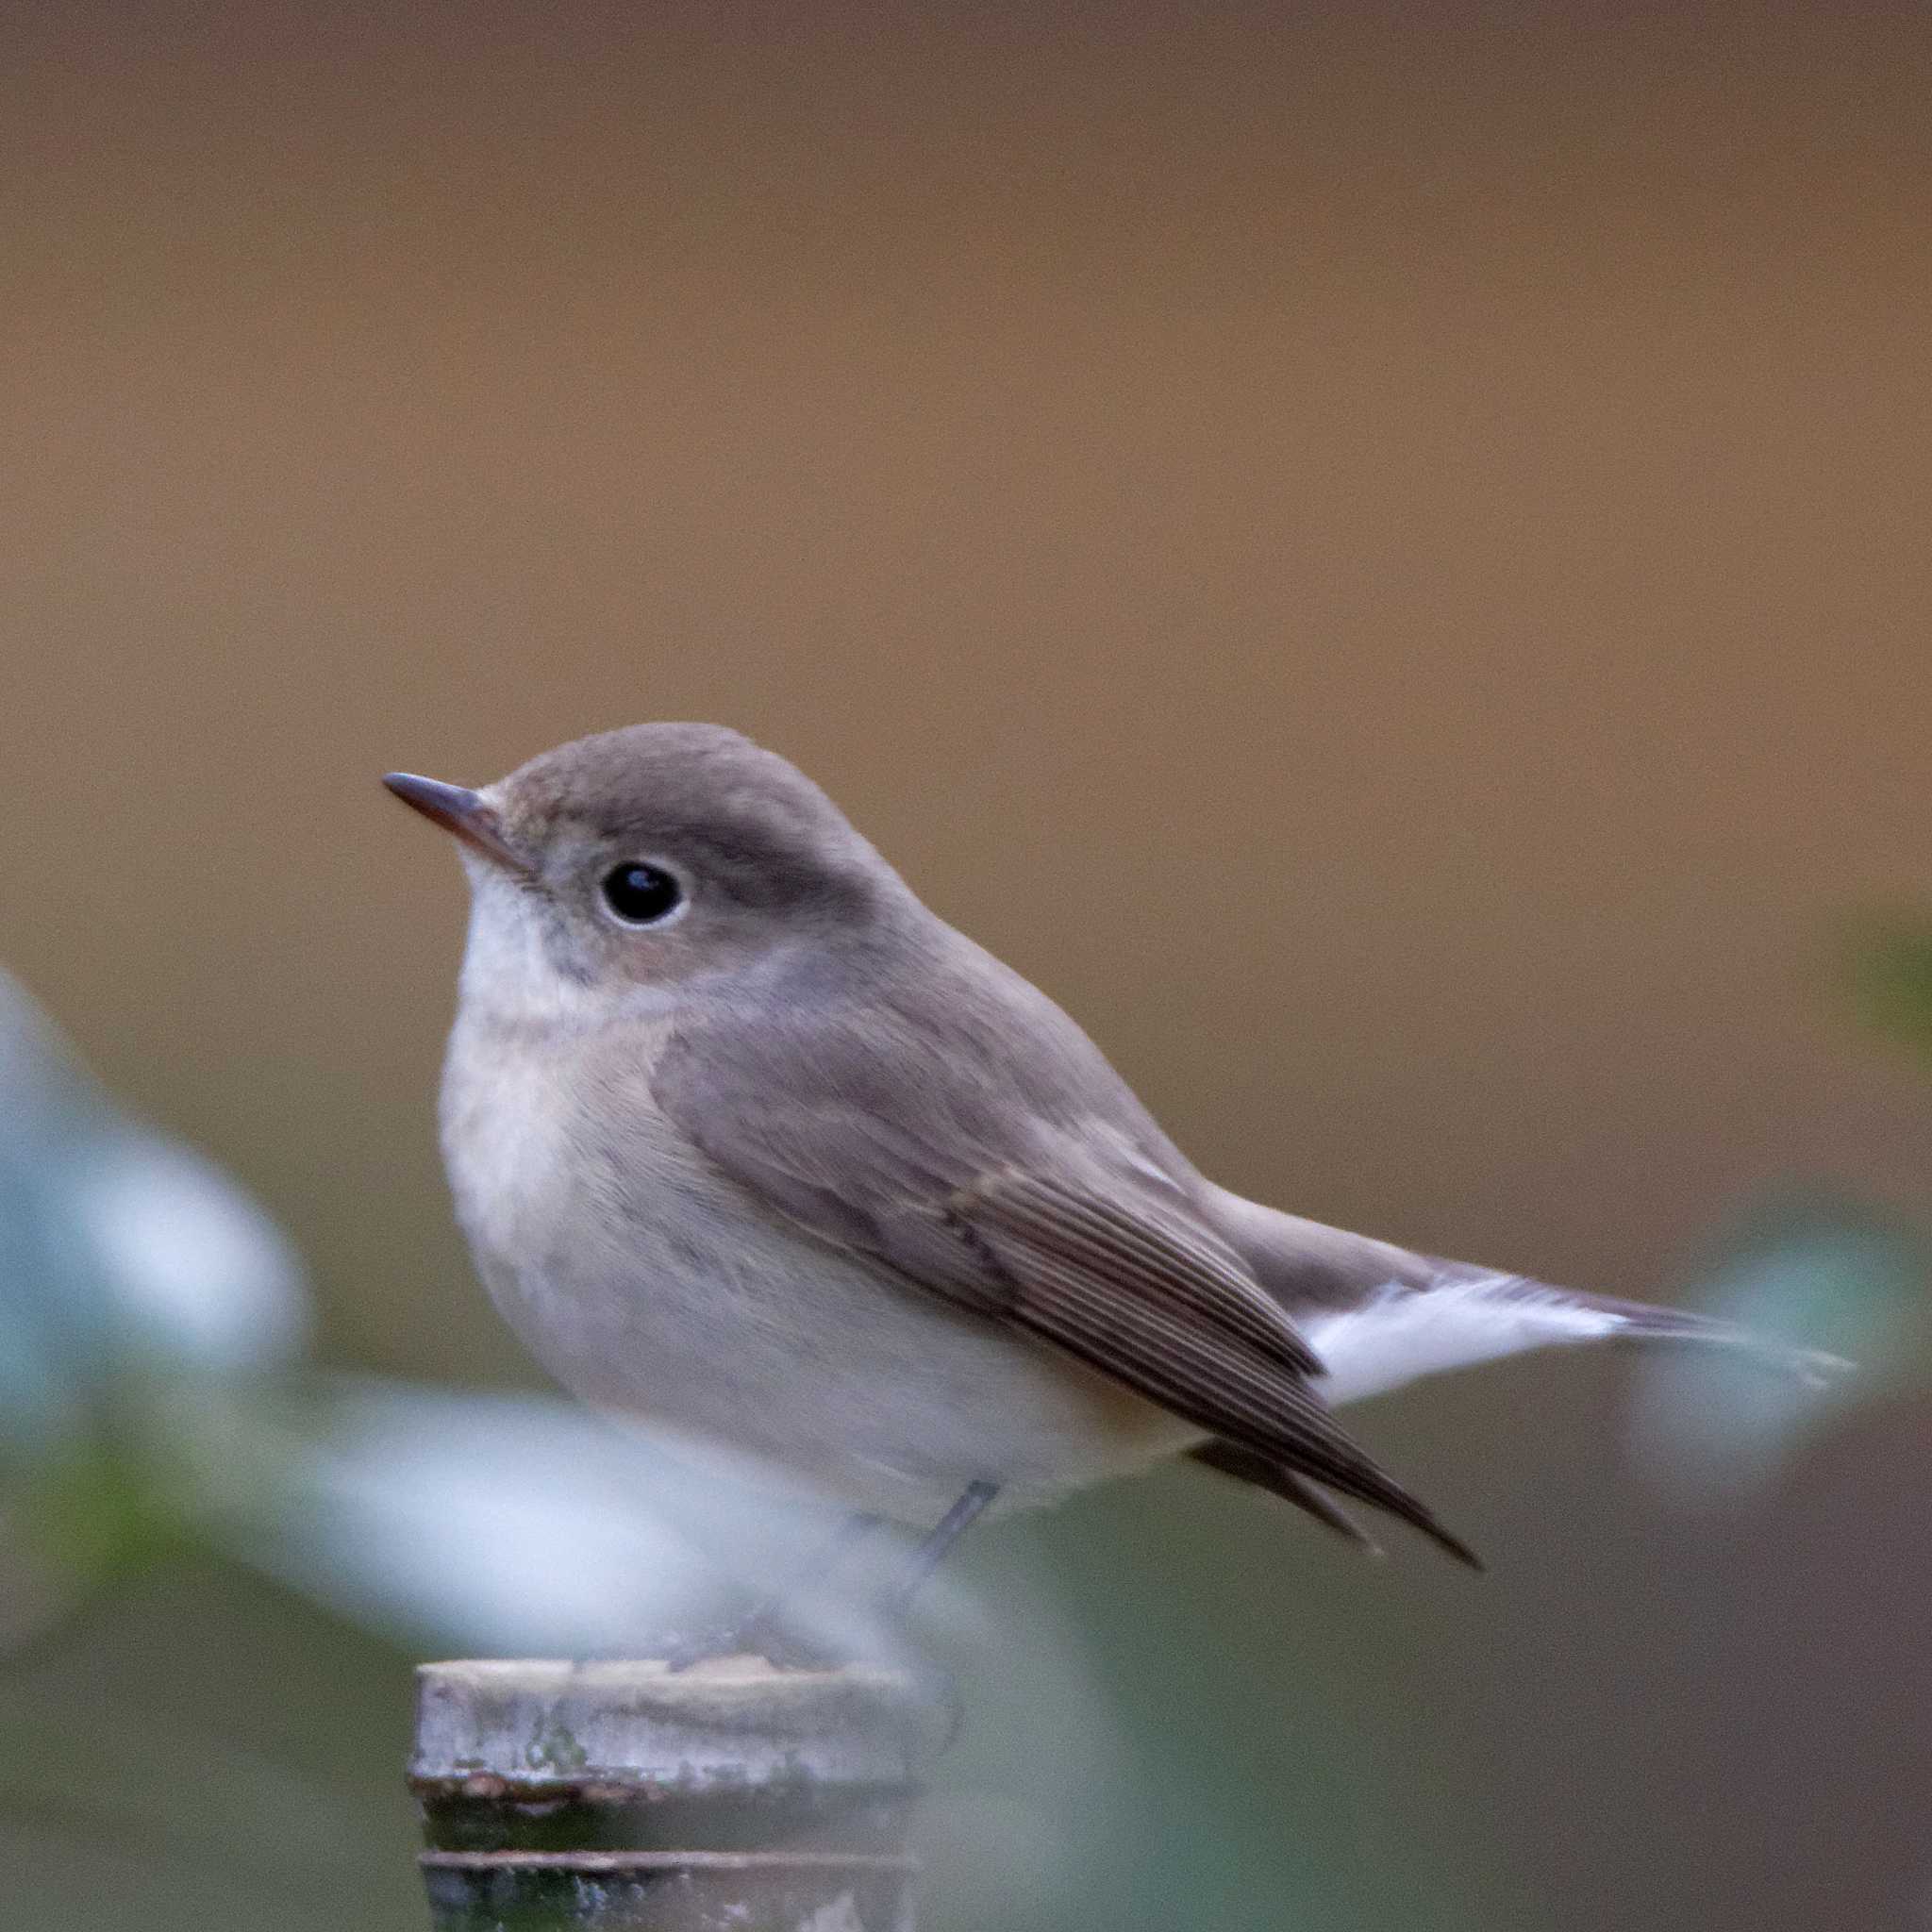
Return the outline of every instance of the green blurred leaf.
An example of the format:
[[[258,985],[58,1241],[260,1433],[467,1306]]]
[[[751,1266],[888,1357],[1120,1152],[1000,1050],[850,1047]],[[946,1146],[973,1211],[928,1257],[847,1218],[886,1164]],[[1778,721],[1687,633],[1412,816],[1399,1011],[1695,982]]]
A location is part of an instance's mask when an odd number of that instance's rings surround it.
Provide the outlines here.
[[[1932,915],[1874,914],[1854,924],[1847,945],[1851,989],[1862,1020],[1876,1032],[1932,1055]]]
[[[180,1509],[157,1484],[144,1461],[112,1447],[91,1441],[75,1445],[35,1470],[15,1493],[10,1523],[32,1552],[66,1572],[75,1583],[100,1583],[129,1575],[178,1553],[192,1541]]]

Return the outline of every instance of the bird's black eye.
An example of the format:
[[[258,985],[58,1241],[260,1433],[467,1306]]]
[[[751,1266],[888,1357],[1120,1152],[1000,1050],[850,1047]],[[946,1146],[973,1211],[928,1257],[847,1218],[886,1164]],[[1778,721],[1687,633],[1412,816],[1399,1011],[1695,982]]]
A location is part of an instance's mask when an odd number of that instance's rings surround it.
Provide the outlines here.
[[[616,867],[602,879],[601,891],[605,903],[614,917],[625,924],[642,926],[661,923],[680,906],[684,895],[677,880],[667,871],[648,863],[632,862]]]

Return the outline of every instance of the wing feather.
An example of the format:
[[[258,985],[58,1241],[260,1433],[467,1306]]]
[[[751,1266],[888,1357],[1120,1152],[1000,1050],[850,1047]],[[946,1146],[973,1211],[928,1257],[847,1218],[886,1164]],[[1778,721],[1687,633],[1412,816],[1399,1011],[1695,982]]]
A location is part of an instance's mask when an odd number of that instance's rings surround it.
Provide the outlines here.
[[[963,1222],[987,1233],[1002,1231],[1009,1240],[1158,1307],[1172,1306],[1187,1309],[1212,1328],[1243,1341],[1284,1367],[1305,1374],[1320,1374],[1323,1365],[1280,1305],[1268,1296],[1234,1251],[1204,1228],[1193,1230],[1149,1201],[1124,1203],[1034,1172],[1009,1168],[976,1178],[953,1195],[952,1209]]]
[[[1277,1463],[1224,1440],[1214,1440],[1190,1452],[1192,1460],[1248,1484],[1263,1488],[1293,1504],[1370,1555],[1379,1557],[1383,1551],[1367,1533],[1317,1485]]]

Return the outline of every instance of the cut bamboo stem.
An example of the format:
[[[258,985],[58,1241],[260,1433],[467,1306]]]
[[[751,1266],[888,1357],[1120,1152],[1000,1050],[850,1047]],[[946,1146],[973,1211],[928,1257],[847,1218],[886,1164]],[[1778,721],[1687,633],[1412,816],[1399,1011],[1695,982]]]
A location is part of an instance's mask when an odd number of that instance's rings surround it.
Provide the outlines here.
[[[425,1819],[423,1866],[435,1932],[538,1932],[541,1927],[637,1932],[912,1932],[914,1866],[907,1835],[924,1774],[950,1739],[955,1714],[947,1695],[906,1673],[863,1665],[824,1672],[778,1671],[758,1658],[735,1657],[675,1673],[660,1662],[466,1661],[422,1667],[410,1782]]]

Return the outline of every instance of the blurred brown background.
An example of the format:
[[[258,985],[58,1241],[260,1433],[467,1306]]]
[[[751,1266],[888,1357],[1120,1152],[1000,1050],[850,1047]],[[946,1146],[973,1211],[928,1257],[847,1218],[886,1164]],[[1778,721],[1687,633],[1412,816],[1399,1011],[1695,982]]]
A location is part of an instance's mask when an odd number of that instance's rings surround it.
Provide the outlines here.
[[[938,907],[1069,1005],[1216,1178],[1323,1218],[1611,1291],[1659,1296],[1724,1214],[1798,1178],[1922,1209],[1932,1133],[1925,1084],[1843,1023],[1826,963],[1835,918],[1929,886],[1932,27],[1918,8],[890,8],[123,7],[16,13],[0,44],[5,260],[4,953],[132,1102],[217,1154],[261,1192],[315,1262],[338,1355],[458,1379],[526,1376],[450,1231],[429,1115],[459,935],[458,868],[375,785],[391,765],[478,783],[562,738],[646,716],[729,721],[804,763]],[[1102,1578],[1144,1558],[1141,1607],[1094,1612],[1183,1648],[1220,1615],[1234,1869],[1289,1803],[1301,1650],[1321,1650],[1385,1782],[1430,1782],[1431,1846],[1488,1925],[1907,1927],[1928,1910],[1924,1410],[1885,1407],[1831,1441],[1784,1490],[1713,1519],[1666,1515],[1623,1460],[1617,1363],[1513,1366],[1362,1415],[1362,1430],[1496,1561],[1479,1588],[1412,1553],[1361,1577],[1259,1504],[1171,1484],[1066,1515]],[[1343,1806],[1336,1857],[1375,1861]]]

